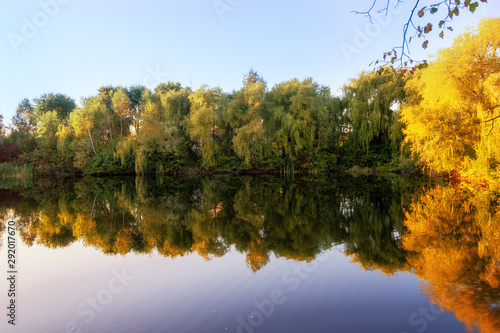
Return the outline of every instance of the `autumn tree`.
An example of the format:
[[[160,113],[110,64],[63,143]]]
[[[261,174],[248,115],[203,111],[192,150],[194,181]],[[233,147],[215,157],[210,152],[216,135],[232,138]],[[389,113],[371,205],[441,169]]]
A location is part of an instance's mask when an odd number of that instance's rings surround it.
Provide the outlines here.
[[[163,93],[153,94],[146,92],[143,96],[141,103],[141,128],[136,138],[134,147],[135,155],[135,169],[136,173],[143,173],[150,172],[161,173],[168,171],[182,169],[186,150],[187,142],[183,128],[184,117],[189,113],[190,106],[189,97],[189,91],[183,89],[176,91],[172,90]],[[123,163],[127,150],[127,146],[118,146],[117,151]],[[132,145],[132,142],[128,142],[127,145]],[[131,152],[130,147],[127,151]]]
[[[131,107],[131,102],[129,97],[126,92],[123,88],[118,88],[114,93],[112,97],[112,106],[114,111],[120,118],[120,137],[123,137],[123,118],[132,116]]]
[[[87,137],[89,139],[89,143],[93,153],[95,154],[96,152],[94,141],[92,138],[91,131],[94,126],[94,122],[96,114],[99,108],[98,101],[92,98],[82,99],[82,107],[78,109],[71,113],[70,118],[70,122],[71,126],[77,137],[82,135]]]
[[[49,111],[41,115],[38,119],[38,129],[37,131],[41,146],[45,149],[50,149],[57,150],[57,141],[56,134],[58,127],[60,123],[57,111]]]
[[[440,50],[430,63],[428,67],[418,71],[412,76],[407,85],[408,100],[402,110],[402,119],[407,126],[404,132],[406,136],[405,140],[411,143],[412,152],[433,171],[450,173],[455,172],[469,175],[476,174],[485,177],[498,177],[498,164],[500,160],[500,131],[495,121],[500,115],[500,106],[498,92],[500,85],[500,60],[499,56],[500,36],[500,19],[483,19],[477,29],[471,29],[456,38],[452,47]]]
[[[0,145],[2,145],[4,141],[6,133],[6,131],[4,123],[4,119],[3,115],[0,115]]]
[[[234,131],[234,135],[232,141],[234,150],[239,157],[243,159],[248,167],[257,166],[262,160],[269,141],[267,133],[265,132],[263,115],[267,107],[267,103],[265,99],[266,91],[266,84],[262,78],[253,70],[251,70],[245,77],[243,83],[243,88],[235,94],[228,106],[225,116]]]
[[[98,89],[98,94],[96,97],[99,103],[99,114],[102,116],[97,120],[98,124],[97,124],[101,131],[106,137],[107,140],[113,141],[114,138],[118,130],[117,127],[120,122],[120,118],[114,111],[112,102],[112,98],[114,94],[117,89],[111,86],[103,86]]]
[[[220,88],[210,88],[203,86],[196,91],[189,95],[189,99],[191,103],[191,108],[189,113],[187,126],[189,135],[194,142],[193,149],[201,154],[202,160],[202,166],[205,168],[214,168],[217,164],[217,156],[221,149],[221,140],[223,125],[223,109],[226,104],[226,96]]]
[[[10,138],[19,145],[26,151],[34,150],[35,146],[35,140],[37,127],[37,123],[36,116],[34,112],[34,108],[32,104],[29,100],[25,98],[19,103],[17,107],[14,115],[11,120],[11,129]]]

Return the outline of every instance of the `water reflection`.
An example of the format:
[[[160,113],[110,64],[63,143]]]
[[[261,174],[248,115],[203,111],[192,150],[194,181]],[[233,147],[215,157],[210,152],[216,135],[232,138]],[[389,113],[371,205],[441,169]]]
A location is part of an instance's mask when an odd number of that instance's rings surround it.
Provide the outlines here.
[[[483,187],[479,190],[461,186],[429,184],[413,178],[389,177],[367,177],[353,178],[343,175],[293,180],[272,176],[250,177],[221,176],[201,178],[102,178],[60,182],[42,181],[28,188],[19,188],[9,191],[2,190],[1,215],[14,208],[20,227],[19,235],[25,244],[37,243],[52,248],[64,247],[78,240],[107,254],[148,253],[155,251],[166,257],[181,256],[195,252],[206,260],[223,256],[232,248],[245,254],[248,267],[255,272],[265,266],[273,256],[308,262],[335,245],[342,244],[346,255],[366,270],[378,270],[388,275],[400,271],[413,273],[423,280],[422,288],[433,301],[444,309],[451,311],[470,328],[479,327],[486,333],[500,328],[500,225],[499,202],[500,192]]]
[[[412,205],[411,210],[406,216],[405,224],[409,230],[403,238],[403,248],[408,251],[407,261],[413,273],[425,281],[421,287],[432,300],[446,310],[453,311],[458,319],[466,323],[469,329],[479,327],[482,332],[496,332],[500,330],[500,220],[499,191],[474,187],[450,185],[446,186],[438,186],[427,191]]]
[[[323,251],[337,244],[345,244],[346,252],[367,267],[381,267],[391,272],[406,266],[406,252],[399,247],[398,235],[405,233],[403,207],[409,208],[412,193],[419,188],[418,182],[408,183],[398,178],[372,179],[351,179],[346,176],[337,178],[315,178],[297,181],[289,181],[276,177],[241,177],[219,176],[210,178],[115,179],[111,178],[83,179],[72,182],[42,182],[33,187],[19,189],[4,197],[17,198],[4,201],[3,210],[14,208],[21,227],[20,236],[26,244],[39,243],[51,248],[64,247],[79,239],[107,254],[146,253],[156,250],[164,256],[173,257],[195,252],[206,259],[223,256],[231,246],[246,254],[249,267],[255,271],[267,263],[270,254],[297,260],[310,260]]]

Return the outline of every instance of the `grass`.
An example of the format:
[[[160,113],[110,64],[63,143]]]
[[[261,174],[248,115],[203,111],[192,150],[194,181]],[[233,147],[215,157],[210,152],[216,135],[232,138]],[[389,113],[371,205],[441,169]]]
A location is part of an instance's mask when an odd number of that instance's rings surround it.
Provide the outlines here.
[[[19,166],[8,163],[2,163],[0,166],[0,179],[6,179],[15,178],[21,180],[26,180],[34,178],[35,173],[33,168],[29,165],[25,165]]]

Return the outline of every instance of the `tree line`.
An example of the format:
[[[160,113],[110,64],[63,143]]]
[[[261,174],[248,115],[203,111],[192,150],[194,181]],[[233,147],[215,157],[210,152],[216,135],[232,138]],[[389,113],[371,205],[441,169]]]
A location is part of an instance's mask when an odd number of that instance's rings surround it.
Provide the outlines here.
[[[342,98],[333,96],[328,88],[308,79],[301,81],[295,79],[281,83],[269,90],[263,78],[252,70],[245,76],[241,90],[225,93],[219,88],[201,87],[195,91],[172,82],[160,84],[152,91],[142,86],[124,87],[100,87],[97,95],[83,98],[79,106],[69,97],[62,94],[45,94],[31,102],[26,99],[20,103],[12,120],[12,129],[9,139],[17,144],[23,153],[17,157],[20,162],[32,164],[41,173],[59,172],[77,170],[87,173],[160,173],[187,169],[204,170],[242,170],[313,169],[330,170],[352,164],[382,166],[399,156],[399,149],[384,148],[385,144],[393,142],[392,147],[398,147],[402,138],[402,133],[390,135],[395,131],[401,132],[400,128],[394,128],[395,112],[390,105],[401,102],[404,94],[402,80],[389,81],[398,71],[391,70],[384,74],[365,73],[345,87],[346,95]],[[367,89],[374,86],[384,94],[375,103],[369,103]],[[370,115],[371,119],[367,121],[365,115]]]
[[[500,40],[500,19],[483,19],[477,29],[472,29],[458,37],[452,47],[440,51],[432,60],[412,69],[385,67],[369,72],[362,72],[343,86],[341,96],[333,96],[329,88],[315,82],[310,78],[302,80],[295,79],[280,83],[269,89],[261,75],[250,69],[239,90],[228,93],[220,89],[203,86],[196,90],[171,82],[160,84],[152,91],[143,86],[123,87],[104,86],[93,96],[82,98],[79,107],[72,98],[62,94],[45,94],[31,101],[25,99],[18,105],[9,136],[2,135],[1,163],[3,146],[10,142],[19,147],[13,163],[32,165],[38,173],[82,172],[92,174],[104,173],[109,174],[126,173],[145,174],[187,170],[328,170],[347,169],[354,166],[376,168],[380,170],[408,170],[425,169],[449,174],[496,179],[500,178],[500,132],[495,123],[500,115],[500,62],[498,53]]]

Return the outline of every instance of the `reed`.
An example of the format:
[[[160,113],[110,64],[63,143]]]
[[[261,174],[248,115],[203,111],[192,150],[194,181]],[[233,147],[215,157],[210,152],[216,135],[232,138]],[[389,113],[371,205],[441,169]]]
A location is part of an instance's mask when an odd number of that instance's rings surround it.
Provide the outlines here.
[[[9,178],[15,178],[25,180],[34,178],[35,174],[34,169],[28,164],[20,166],[15,165],[8,163],[2,163],[0,166],[0,178],[4,179]]]

